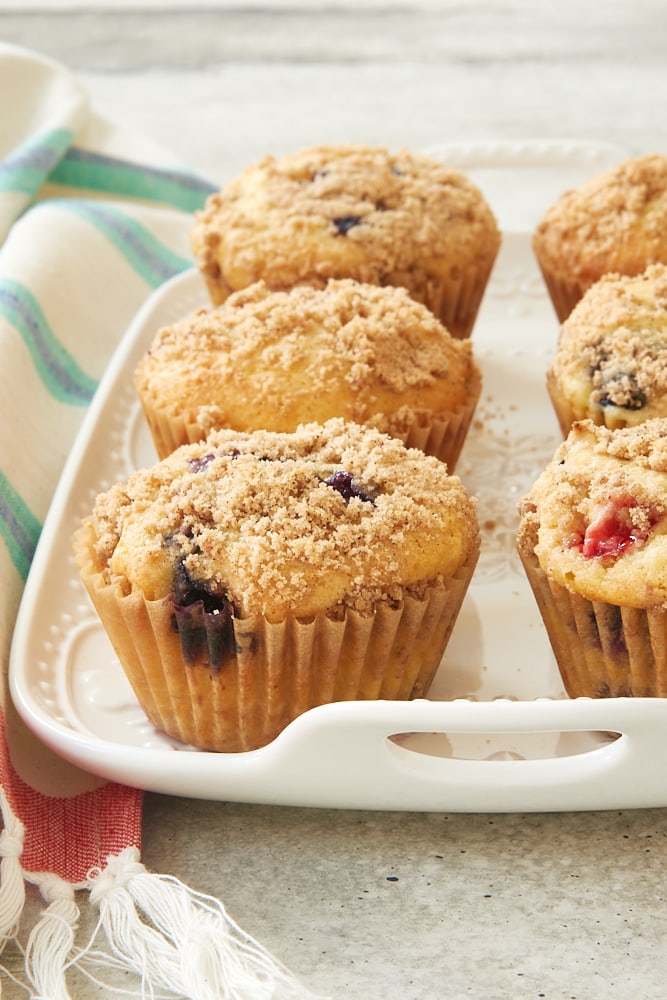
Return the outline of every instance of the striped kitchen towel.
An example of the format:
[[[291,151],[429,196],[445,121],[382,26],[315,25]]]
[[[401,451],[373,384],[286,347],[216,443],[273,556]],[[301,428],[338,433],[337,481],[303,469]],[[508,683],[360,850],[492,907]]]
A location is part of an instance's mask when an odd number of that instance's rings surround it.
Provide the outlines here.
[[[189,246],[191,214],[215,187],[148,143],[96,114],[77,80],[64,67],[33,52],[0,44],[0,90],[13,99],[4,101],[0,134],[0,393],[3,411],[0,427],[0,642],[2,658],[0,705],[0,950],[10,940],[25,950],[25,976],[35,996],[67,1000],[67,981],[77,968],[91,975],[96,962],[137,972],[140,996],[259,998],[309,996],[293,977],[235,925],[218,901],[197,894],[170,877],[147,872],[140,861],[142,792],[96,779],[59,759],[28,732],[12,705],[8,692],[7,669],[14,621],[39,534],[56,482],[92,395],[122,334],[151,291],[192,264]],[[89,905],[98,905],[107,951],[91,940],[83,947],[75,940],[80,893]],[[25,942],[20,939],[26,881],[39,885],[46,907]]]

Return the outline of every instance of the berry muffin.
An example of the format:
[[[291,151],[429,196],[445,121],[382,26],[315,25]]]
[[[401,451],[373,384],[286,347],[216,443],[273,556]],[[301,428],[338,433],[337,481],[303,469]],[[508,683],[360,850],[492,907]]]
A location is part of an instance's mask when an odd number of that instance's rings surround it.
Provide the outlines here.
[[[630,159],[591,179],[578,188],[567,191],[551,205],[536,228],[533,239],[533,248],[559,320],[563,322],[587,289],[604,274],[611,273],[633,276],[642,273],[650,263],[667,263],[667,157],[656,153]]]
[[[269,156],[249,167],[212,197],[196,216],[192,234],[193,257],[206,282],[214,305],[220,304],[231,293],[263,279],[271,289],[285,289],[301,282],[321,286],[330,278],[352,278],[364,283],[402,286],[437,315],[455,337],[469,336],[501,242],[497,221],[479,189],[462,174],[428,157],[401,150],[392,155],[386,148],[352,144],[304,149],[279,159]]]
[[[543,619],[567,691],[572,697],[667,696],[667,419],[659,418],[616,431],[585,421],[575,423],[551,461],[520,505],[519,552]]]
[[[329,282],[323,289],[299,285],[288,291],[270,291],[262,281],[232,295],[219,308],[198,313],[159,331],[135,372],[135,382],[160,458],[180,445],[202,439],[213,429],[292,431],[301,423],[323,422],[337,416],[375,427],[445,461],[453,472],[480,394],[481,372],[473,360],[470,341],[455,340],[429,311],[400,288],[365,285],[347,279]]]
[[[613,429],[632,425],[657,417],[667,417],[667,266],[655,264],[638,277],[604,276],[590,288],[562,326],[556,355],[547,373],[547,387],[564,436],[574,421],[589,418],[596,423]]]
[[[75,535],[74,550],[82,578],[141,705],[154,725],[185,744],[211,751],[248,751],[270,742],[300,713],[327,702],[356,699],[405,699],[425,694],[439,665],[477,559],[479,538],[474,502],[441,462],[375,430],[335,419],[324,425],[306,424],[293,433],[213,431],[206,441],[184,446],[150,469],[139,471],[101,496]]]

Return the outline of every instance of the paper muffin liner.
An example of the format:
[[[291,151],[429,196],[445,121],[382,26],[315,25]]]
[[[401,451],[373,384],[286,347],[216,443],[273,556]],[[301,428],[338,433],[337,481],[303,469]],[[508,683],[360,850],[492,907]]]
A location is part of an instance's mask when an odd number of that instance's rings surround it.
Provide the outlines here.
[[[404,433],[394,433],[410,448],[418,448],[426,454],[434,456],[445,463],[450,472],[454,471],[469,430],[481,391],[481,380],[471,385],[468,399],[458,410],[447,415],[431,416],[420,412],[418,419],[408,426]],[[143,409],[159,459],[165,458],[179,446],[203,440],[213,428],[203,428],[199,423],[182,415],[174,415],[144,402]]]
[[[184,415],[172,415],[166,410],[153,405],[147,399],[142,399],[142,407],[159,460],[165,458],[181,445],[194,443],[203,439],[207,436],[207,432],[200,424]]]
[[[561,324],[568,318],[573,309],[583,297],[592,283],[591,280],[582,281],[571,277],[566,278],[553,273],[546,264],[541,263],[538,256],[538,264],[550,298],[558,319]]]
[[[465,339],[470,337],[497,257],[498,247],[491,257],[465,268],[459,277],[444,276],[439,280],[431,279],[422,286],[416,285],[408,289],[412,295],[430,309],[456,339]]]
[[[546,376],[546,388],[563,437],[567,437],[572,424],[577,420],[589,415],[576,414],[573,408],[561,390],[557,380],[550,369]]]
[[[460,408],[458,412],[443,416],[427,418],[423,417],[413,423],[401,437],[406,447],[419,449],[426,454],[434,456],[446,464],[449,472],[454,472],[469,431],[479,397],[481,386],[481,381],[479,387],[471,393],[466,405]]]
[[[380,600],[368,616],[349,610],[339,615],[322,614],[306,622],[290,616],[280,623],[271,623],[259,614],[245,619],[204,612],[200,604],[180,609],[170,600],[149,601],[139,593],[124,594],[119,587],[105,583],[93,552],[94,530],[88,521],[74,535],[75,556],[84,584],[138,700],[152,724],[178,741],[206,751],[245,752],[268,744],[296,717],[312,707],[336,701],[379,699],[405,700],[425,695],[438,668],[476,565],[477,551],[449,580],[427,587],[419,598],[407,595],[399,605]]]
[[[550,580],[541,568],[534,551],[537,525],[520,535],[518,551],[543,620],[565,688],[570,697],[667,697],[667,614],[660,608],[643,609],[590,600]]]
[[[488,251],[475,262],[467,265],[456,278],[450,275],[424,280],[422,271],[419,275],[408,272],[393,280],[382,283],[392,285],[404,285],[415,299],[421,302],[435,314],[454,337],[464,339],[470,336],[499,250],[499,244],[489,256]],[[214,307],[222,304],[233,291],[222,274],[213,276],[201,272],[211,303]],[[357,278],[355,274],[346,275],[337,273],[336,278],[348,277]],[[315,280],[318,285],[323,281],[323,275],[319,274]],[[301,280],[307,284],[310,279],[305,275]]]

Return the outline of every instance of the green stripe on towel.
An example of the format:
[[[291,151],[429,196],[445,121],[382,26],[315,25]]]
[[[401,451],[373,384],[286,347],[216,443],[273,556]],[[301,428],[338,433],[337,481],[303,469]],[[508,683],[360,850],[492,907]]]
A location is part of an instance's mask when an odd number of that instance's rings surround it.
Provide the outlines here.
[[[74,199],[56,199],[51,204],[65,209],[77,215],[96,227],[123,255],[131,266],[151,288],[155,288],[176,274],[193,267],[193,260],[182,257],[156,238],[147,228],[119,209],[110,207],[94,201]]]
[[[22,580],[26,580],[41,530],[41,525],[20,496],[11,485],[4,474],[0,469],[0,536],[4,541],[14,565]]]
[[[38,302],[29,290],[19,283],[9,279],[2,279],[0,283],[0,313],[17,329],[30,353],[40,378],[51,395],[60,401],[77,406],[87,406],[97,387],[97,381],[81,370],[75,360],[53,333]]]
[[[185,171],[160,169],[90,152],[75,147],[69,149],[50,176],[51,182],[71,187],[104,192],[118,195],[167,204],[187,212],[192,212],[201,207],[209,194],[216,190],[216,186],[205,180]]]
[[[13,150],[0,164],[0,192],[16,191],[32,196],[38,191],[46,178],[65,154],[73,139],[73,132],[63,129],[55,129],[32,136]]]

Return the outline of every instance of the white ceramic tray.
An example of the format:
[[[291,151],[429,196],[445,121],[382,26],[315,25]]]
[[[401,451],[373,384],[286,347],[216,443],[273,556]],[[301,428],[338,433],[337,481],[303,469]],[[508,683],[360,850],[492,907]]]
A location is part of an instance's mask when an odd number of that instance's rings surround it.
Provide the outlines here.
[[[667,701],[656,699],[569,700],[563,690],[539,615],[515,553],[516,503],[556,447],[559,432],[544,390],[544,371],[555,344],[557,324],[534,261],[527,232],[507,232],[474,334],[475,353],[484,373],[484,392],[457,471],[478,501],[484,541],[480,562],[429,698],[408,703],[356,702],[321,706],[296,719],[270,746],[245,754],[208,754],[178,745],[153,728],[138,705],[84,591],[71,558],[71,533],[100,490],[156,458],[132,386],[132,370],[159,325],[180,317],[207,300],[199,277],[193,271],[175,278],[153,295],[128,331],[100,387],[67,464],[42,533],[17,621],[10,665],[11,696],[27,725],[53,750],[83,768],[113,780],[164,793],[227,800],[313,806],[430,811],[520,811],[667,806]],[[565,163],[568,181],[618,159],[618,151],[595,147],[575,148],[551,157],[545,152],[471,150],[457,160],[466,166],[509,171],[516,191],[526,190],[525,170],[555,169],[553,197],[562,189]]]

